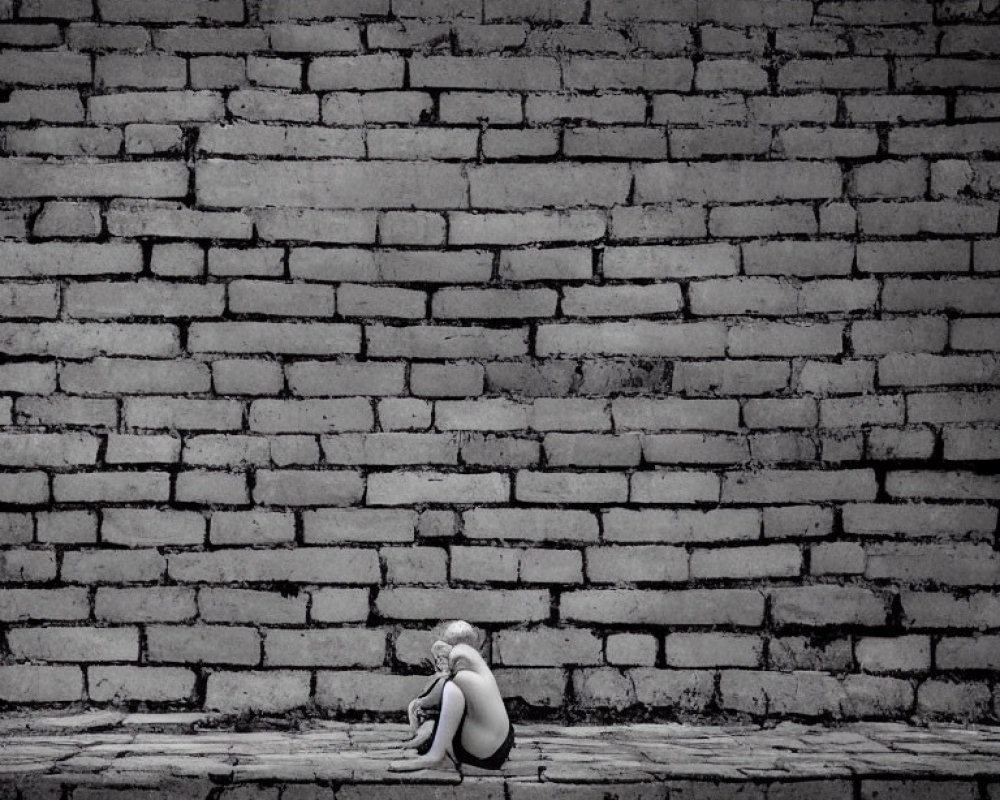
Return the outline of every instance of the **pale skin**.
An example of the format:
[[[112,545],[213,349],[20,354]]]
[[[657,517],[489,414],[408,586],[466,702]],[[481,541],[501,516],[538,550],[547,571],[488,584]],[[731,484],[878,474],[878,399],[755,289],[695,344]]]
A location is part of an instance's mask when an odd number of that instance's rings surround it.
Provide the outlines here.
[[[495,751],[506,739],[510,723],[502,698],[494,677],[482,656],[470,645],[460,644],[454,647],[449,656],[449,666],[452,677],[443,687],[441,708],[436,735],[428,753],[419,757],[389,763],[389,771],[411,771],[441,767],[447,757],[457,763],[452,747],[452,741],[465,713],[461,744],[468,752],[478,757],[486,757]]]
[[[407,710],[410,727],[413,734],[410,739],[389,744],[388,748],[418,748],[431,737],[433,730],[433,720],[427,720],[428,714],[440,709],[445,680],[451,674],[448,658],[452,645],[439,640],[431,647],[435,673],[419,696],[410,702]]]

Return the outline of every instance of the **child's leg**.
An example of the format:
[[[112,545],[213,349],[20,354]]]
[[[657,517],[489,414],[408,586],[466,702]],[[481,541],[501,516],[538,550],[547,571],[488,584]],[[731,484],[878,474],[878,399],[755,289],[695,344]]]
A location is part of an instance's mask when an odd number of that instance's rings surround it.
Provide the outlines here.
[[[402,761],[391,762],[388,768],[392,771],[409,771],[437,767],[443,762],[446,756],[456,761],[452,747],[452,741],[458,730],[465,708],[465,699],[461,690],[453,683],[449,681],[444,687],[441,710],[437,723],[433,741],[427,754],[418,758]]]

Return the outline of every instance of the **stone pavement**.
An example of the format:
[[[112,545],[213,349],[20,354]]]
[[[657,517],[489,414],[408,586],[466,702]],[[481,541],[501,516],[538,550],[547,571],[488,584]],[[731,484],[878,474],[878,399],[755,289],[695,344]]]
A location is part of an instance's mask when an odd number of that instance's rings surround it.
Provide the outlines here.
[[[131,714],[95,711],[63,716],[10,716],[0,719],[0,799],[5,800],[295,800],[358,800],[365,798],[396,800],[540,800],[547,797],[568,800],[895,800],[1000,800],[1000,728],[983,726],[909,726],[898,723],[853,723],[834,727],[785,723],[769,728],[735,725],[642,724],[567,727],[554,724],[521,724],[511,760],[499,774],[474,769],[425,771],[402,776],[387,772],[387,763],[400,755],[383,743],[405,737],[405,726],[310,720],[294,730],[233,731],[223,719],[206,714]]]

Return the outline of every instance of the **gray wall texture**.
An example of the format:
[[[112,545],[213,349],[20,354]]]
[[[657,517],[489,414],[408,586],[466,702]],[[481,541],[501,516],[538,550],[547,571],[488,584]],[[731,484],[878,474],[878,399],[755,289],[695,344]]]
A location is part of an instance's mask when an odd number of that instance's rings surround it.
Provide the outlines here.
[[[1000,564],[998,529],[1000,430],[1000,16],[990,0],[0,0],[0,578],[0,701],[14,705],[76,702],[248,712],[397,713],[422,682],[432,625],[460,616],[486,629],[497,676],[518,715],[998,719],[1000,708]]]

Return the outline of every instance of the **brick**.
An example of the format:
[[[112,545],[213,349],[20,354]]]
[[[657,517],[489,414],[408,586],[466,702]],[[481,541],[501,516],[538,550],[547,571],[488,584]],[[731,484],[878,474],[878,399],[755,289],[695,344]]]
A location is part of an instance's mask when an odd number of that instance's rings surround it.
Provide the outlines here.
[[[375,252],[356,250],[323,250],[305,248],[291,251],[290,270],[292,276],[324,281],[453,283],[476,283],[488,280],[492,272],[492,254],[478,250],[452,251],[379,250]]]
[[[250,163],[208,159],[200,162],[195,168],[198,204],[222,207],[301,205],[319,208],[366,208],[389,207],[455,208],[466,205],[466,182],[459,165],[439,163],[400,163],[391,161],[307,163],[262,160]]]
[[[565,163],[545,165],[483,165],[470,168],[469,177],[471,204],[474,208],[500,209],[509,208],[568,207],[584,205],[605,207],[625,202],[631,178],[625,165]]]
[[[155,275],[161,275],[195,277],[201,276],[204,272],[205,262],[205,253],[200,247],[192,243],[180,243],[176,244],[160,244],[153,247],[150,263],[151,272]]]
[[[371,395],[376,396],[401,394],[405,385],[405,364],[398,362],[343,362],[299,361],[286,365],[286,371],[289,387],[293,394],[306,397],[330,397]],[[359,402],[341,403],[344,408],[357,406],[357,412],[364,416]],[[330,404],[330,408],[336,408],[338,404]],[[315,408],[322,408],[324,404],[318,404]],[[271,406],[258,406],[261,410]]]
[[[996,320],[987,318],[974,318],[972,319],[956,319],[952,325],[951,346],[956,350],[985,350],[991,347],[991,342],[995,341]],[[977,302],[971,292],[961,291],[955,294],[963,298],[964,303],[976,307],[989,305],[989,296],[985,291]]]
[[[943,457],[947,460],[989,460],[995,458],[1000,449],[996,430],[988,429],[958,429],[944,431],[944,448]]]
[[[854,256],[854,247],[852,243],[839,241],[816,241],[812,242],[790,241],[774,241],[770,242],[750,242],[742,245],[744,272],[749,275],[777,275],[810,277],[821,275],[850,275]]]
[[[995,384],[1000,378],[997,372],[1000,367],[995,357],[986,355],[963,356],[959,355],[946,356],[927,354],[891,353],[879,359],[878,365],[880,386],[921,386],[967,384]]]
[[[688,555],[684,548],[652,545],[625,546],[617,545],[609,547],[590,547],[586,549],[587,579],[593,584],[609,583],[622,584],[646,581],[661,582],[683,582],[689,580]]]
[[[451,563],[450,574],[452,581],[464,581],[478,583],[491,583],[495,584],[516,583],[519,577],[519,555],[517,551],[493,547],[454,547],[450,548]]]
[[[97,458],[98,438],[85,434],[64,433],[60,434],[32,433],[0,433],[0,464],[7,466],[43,466],[60,467],[85,464],[94,464]]]
[[[559,295],[551,289],[456,289],[444,288],[435,292],[432,299],[431,316],[444,319],[473,319],[551,317],[555,315]]]
[[[167,586],[131,588],[104,587],[98,588],[95,595],[94,615],[96,619],[114,622],[181,622],[193,619],[196,614],[194,591],[187,588]],[[124,509],[115,509],[120,512]]]
[[[315,701],[320,707],[338,710],[356,710],[389,711],[400,708],[421,691],[427,676],[399,676],[370,671],[337,670],[317,672]],[[303,673],[308,680],[309,674]]]
[[[49,627],[45,628],[13,628],[8,632],[7,639],[10,652],[14,657],[46,661],[134,661],[138,659],[139,651],[138,629],[129,627],[115,628],[80,627]]]
[[[49,276],[62,275],[95,275],[139,272],[142,266],[140,249],[136,245],[124,244],[61,243],[55,242],[32,244],[14,242],[2,242],[0,246],[3,267],[0,273],[5,277]]]
[[[83,673],[79,667],[68,666],[6,665],[0,668],[0,697],[5,701],[15,703],[76,702],[83,698]]]
[[[943,318],[929,316],[868,321],[859,321],[852,323],[850,335],[853,350],[855,355],[879,355],[895,352],[916,352],[939,351],[944,348],[947,340],[947,329]],[[886,302],[883,293],[883,305]]]
[[[952,719],[979,719],[983,717],[989,702],[989,691],[986,684],[978,682],[965,682],[928,678],[918,686],[916,711],[923,716],[946,716]],[[974,798],[973,785],[965,784],[959,797]],[[939,784],[934,783],[928,786],[929,792],[937,792],[940,788]],[[874,791],[870,796],[875,797]]]
[[[916,470],[899,470],[886,473],[886,492],[893,497],[927,497],[961,499],[989,499],[996,495],[998,490],[993,476],[960,471],[936,472],[927,472]]]
[[[527,330],[523,328],[492,329],[481,327],[471,327],[416,325],[401,328],[378,325],[370,325],[366,330],[369,356],[385,357],[400,356],[419,359],[496,357],[520,356],[527,353]]]
[[[555,156],[559,149],[559,138],[558,131],[551,129],[492,129],[484,131],[482,139],[482,152],[486,159],[509,159],[525,157]]]
[[[252,711],[283,712],[305,705],[310,699],[310,671],[268,670],[264,671],[213,672],[208,678],[205,703],[207,709],[233,713]]]
[[[544,443],[547,463],[552,466],[635,466],[639,464],[641,451],[639,438],[631,435],[619,436],[553,433],[546,435]]]
[[[411,244],[434,245],[444,245],[446,237],[446,224],[444,216],[436,213],[415,211],[411,212],[391,211],[382,213],[379,219],[379,243],[390,245]]]
[[[967,597],[956,597],[950,592],[919,591],[903,590],[901,594],[903,617],[903,622],[906,627],[928,628],[971,628],[982,630],[995,626],[994,621],[1000,609],[998,596],[989,592],[981,592],[971,591]]]
[[[858,639],[855,645],[855,653],[860,668],[865,671],[877,673],[888,672],[929,672],[931,665],[931,650],[930,637],[912,635],[892,637],[865,637]],[[939,643],[937,653],[938,662],[943,668],[947,668],[947,664],[941,661],[941,643]]]
[[[459,444],[457,436],[446,434],[398,433],[374,433],[370,434],[345,434],[323,437],[321,443],[326,463],[333,464],[363,465],[368,464],[384,465],[418,464],[457,464]]]
[[[377,414],[380,428],[385,431],[398,430],[426,430],[431,426],[432,412],[432,407],[430,403],[423,400],[408,398],[386,398],[378,401]]]
[[[57,571],[55,552],[50,550],[46,551],[19,549],[21,550],[7,549],[0,556],[0,578],[6,583],[33,583],[48,582],[55,579]]]
[[[192,352],[326,354],[333,352],[344,353],[356,353],[359,349],[360,332],[358,326],[341,324],[264,322],[220,322],[216,323],[193,323],[189,329],[188,349]]]
[[[752,509],[719,509],[704,511],[681,509],[611,509],[603,513],[604,540],[618,542],[661,542],[665,543],[702,542],[753,539],[760,538],[760,518],[758,512]]]
[[[256,314],[273,316],[333,317],[335,304],[333,288],[329,287],[294,283],[290,284],[268,281],[235,280],[228,284],[228,307],[230,311],[239,314]]]
[[[944,280],[922,279],[887,279],[884,292],[883,307],[890,311],[954,310],[966,314],[989,314],[995,306],[1000,286],[1000,280],[956,277]],[[985,323],[968,320],[957,320],[955,338],[961,340],[965,336],[958,334],[975,331],[974,326]],[[933,289],[935,295],[933,306],[926,294],[929,289]],[[961,349],[988,349],[963,347]],[[969,340],[974,341],[975,337],[970,335]],[[961,258],[956,258],[956,267]],[[964,257],[965,251],[958,251]]]
[[[264,663],[268,666],[308,666],[327,667],[380,666],[385,656],[385,632],[378,630],[372,630],[344,628],[335,629],[299,631],[295,630],[267,630],[264,635]]]
[[[665,202],[684,200],[701,202],[722,200],[734,202],[837,197],[841,194],[841,170],[834,165],[821,163],[790,164],[742,161],[711,163],[662,163],[636,166],[636,203]]]
[[[147,701],[160,702],[189,700],[194,694],[196,676],[192,670],[181,668],[160,668],[113,666],[111,667],[88,667],[88,691],[90,700],[98,702]]]
[[[461,450],[461,462],[469,465],[490,466],[529,467],[537,465],[540,460],[541,445],[536,441],[517,437],[468,434],[462,437]]]
[[[184,59],[174,56],[150,53],[139,55],[111,54],[98,56],[95,61],[94,82],[98,88],[111,87],[150,88],[184,88],[187,80],[187,65]]]
[[[336,23],[300,24],[282,23],[267,26],[271,49],[278,52],[354,52],[360,49],[360,39],[358,25],[353,23],[335,22]]]
[[[872,391],[874,387],[875,365],[868,361],[856,360],[849,360],[839,363],[831,363],[816,361],[806,361],[798,377],[798,386],[801,391],[821,395],[848,394]]]
[[[449,214],[449,243],[458,245],[481,244],[516,245],[552,241],[583,241],[603,238],[606,226],[602,212],[589,210],[564,210],[560,211],[540,211],[500,214],[474,214],[455,212]]]
[[[53,495],[57,502],[101,502],[122,503],[148,501],[153,502],[163,502],[169,498],[169,477],[167,473],[157,472],[98,472],[94,471],[68,474],[58,474],[53,477]]]
[[[534,509],[473,509],[463,513],[464,535],[471,539],[488,539],[536,541],[596,541],[598,534],[597,519],[590,513],[585,511]]]
[[[547,666],[600,664],[602,659],[601,640],[591,632],[584,630],[537,628],[527,631],[501,631],[493,635],[493,654],[498,663],[507,666]]]
[[[366,136],[369,158],[376,158],[411,160],[440,160],[453,159],[470,160],[475,158],[478,146],[478,131],[462,129],[385,129],[368,129]]]
[[[413,56],[409,62],[411,86],[456,89],[531,90],[545,90],[558,89],[560,85],[560,71],[558,63],[554,59],[542,57],[495,58],[491,57]]]
[[[722,355],[724,329],[716,322],[694,322],[678,323],[643,321],[628,323],[611,322],[588,325],[573,324],[551,325],[545,324],[539,325],[535,347],[537,355],[581,355],[595,353],[614,355],[660,356],[701,356]]]
[[[390,588],[380,591],[376,603],[379,613],[388,619],[431,619],[438,620],[446,617],[457,604],[463,609],[463,616],[471,622],[522,622],[548,619],[550,601],[546,590],[530,590]]]
[[[67,123],[84,122],[84,108],[78,91],[73,89],[12,89],[6,101],[0,105],[0,120],[7,122],[27,122],[32,120]]]
[[[827,585],[770,589],[773,619],[779,624],[788,624],[818,626],[827,625],[855,625],[876,626],[884,624],[886,612],[882,600],[869,590],[858,587],[846,587]]]
[[[928,181],[928,164],[921,159],[881,161],[854,166],[850,172],[849,193],[854,196],[867,197],[919,197],[925,193]]]
[[[110,319],[135,316],[191,317],[206,317],[221,316],[224,309],[225,287],[220,284],[210,285],[184,284],[153,280],[143,280],[126,283],[80,283],[67,287],[64,298],[66,311],[69,316],[82,319]]]
[[[222,584],[243,581],[254,583],[280,581],[323,584],[332,583],[365,584],[378,582],[377,554],[371,550],[337,547],[330,548],[308,547],[289,550],[230,550],[207,553],[171,554],[169,558],[169,575],[175,580],[183,583],[198,582]]]
[[[345,470],[315,472],[300,470],[258,470],[256,483],[253,492],[255,502],[264,505],[293,506],[351,505],[360,501],[364,491],[364,481],[358,473]]]
[[[520,124],[523,118],[521,98],[519,94],[499,92],[477,92],[473,91],[453,92],[445,91],[440,94],[439,105],[439,117],[441,122],[455,124],[476,124],[481,118],[495,124]]]
[[[483,392],[484,371],[481,365],[472,363],[432,364],[434,363],[413,363],[410,368],[410,390],[415,395],[434,397],[456,397],[477,396]]]
[[[617,665],[631,665],[652,666],[655,662],[658,645],[655,637],[644,634],[620,633],[607,635],[605,647],[607,663]],[[637,692],[637,698],[642,702],[646,702],[641,696],[641,692]]]
[[[199,151],[217,154],[300,157],[360,157],[365,153],[361,131],[307,126],[281,128],[268,125],[248,123],[231,123],[222,125],[205,125],[200,128],[198,142]],[[262,237],[269,241],[279,239],[303,239],[321,241],[370,242],[374,240],[374,215],[355,212],[334,213],[304,209],[262,209],[256,213]],[[362,232],[371,232],[366,237]]]
[[[736,248],[728,244],[715,243],[700,245],[662,245],[606,248],[603,263],[604,275],[609,278],[651,278],[664,279],[736,274],[738,270],[738,254]]]
[[[99,207],[93,203],[84,203],[51,201],[46,204],[34,222],[33,233],[39,238],[72,237],[95,238],[101,233],[101,216]]]
[[[178,90],[162,92],[124,92],[111,95],[95,95],[88,99],[88,112],[91,123],[116,124],[136,122],[157,123],[214,121],[224,116],[224,106],[221,96],[217,92]],[[165,196],[184,196],[187,192],[187,177],[185,168],[183,190]],[[119,195],[124,192],[114,192]]]
[[[710,473],[668,471],[657,470],[650,472],[637,472],[632,475],[630,481],[630,500],[635,503],[656,503],[687,504],[717,502],[719,495],[719,477]]]
[[[670,633],[665,638],[666,662],[668,666],[681,668],[722,666],[737,667],[757,667],[761,665],[763,643],[760,637],[748,635],[719,633]]]
[[[905,409],[903,396],[871,395],[862,397],[828,398],[820,401],[820,426],[826,428],[849,427],[874,424],[887,425],[900,425],[904,423]]]
[[[709,215],[709,229],[713,236],[771,236],[785,234],[815,234],[818,227],[815,213],[812,207],[802,204],[784,204],[775,206],[718,206],[711,209]],[[764,243],[753,243],[759,247],[765,247]],[[803,242],[796,242],[800,245],[807,244]]]
[[[645,625],[704,625],[721,624],[743,626],[758,626],[763,618],[764,597],[759,591],[744,589],[673,589],[669,590],[589,589],[566,592],[561,596],[560,615],[562,619],[585,622]]]
[[[371,505],[403,505],[411,503],[495,503],[507,501],[510,495],[509,478],[498,473],[466,474],[456,474],[425,472],[372,473],[368,479],[367,503]]]
[[[686,361],[678,364],[673,377],[673,383],[676,390],[687,395],[735,395],[764,394],[783,389],[788,385],[790,370],[787,363],[774,361],[741,361]]]
[[[433,108],[432,98],[428,93],[413,91],[380,91],[369,93],[332,92],[323,95],[321,101],[321,112],[324,123],[330,125],[343,125],[369,123],[419,123],[431,117]],[[339,134],[347,134],[352,141],[361,136],[361,131],[344,129]]]
[[[217,394],[276,395],[283,389],[284,382],[280,365],[272,362],[241,359],[212,361],[212,383]]]
[[[486,365],[486,389],[488,393],[503,392],[518,396],[532,397],[539,396],[563,396],[567,395],[574,380],[575,362],[560,360],[492,362]]]
[[[518,501],[536,503],[580,503],[584,502],[603,503],[623,502],[629,497],[626,476],[609,472],[602,473],[542,472],[518,471],[514,495]]]
[[[637,668],[629,671],[630,677],[635,686],[636,700],[644,705],[665,708],[675,708],[683,711],[696,712],[704,711],[709,702],[713,693],[713,677],[711,672],[703,670]],[[676,791],[676,784],[671,784],[669,791]]]
[[[49,86],[87,84],[91,82],[90,58],[82,54],[59,51],[31,51],[9,50],[0,55],[0,71],[5,77],[5,83]]]
[[[257,56],[248,56],[247,61],[247,76],[251,84],[262,86],[296,89],[301,86],[302,61],[295,59],[286,59]]]
[[[612,412],[616,430],[663,430],[676,429],[735,430],[738,426],[738,402],[730,400],[697,400],[674,398],[657,400],[644,398],[638,399],[619,398],[612,402]]]
[[[860,206],[860,231],[870,235],[894,236],[917,235],[923,233],[942,233],[949,234],[972,233],[991,233],[997,228],[997,208],[996,204],[947,201],[931,202],[883,203],[864,204]]]
[[[647,316],[681,311],[682,299],[679,288],[673,284],[653,285],[655,286],[568,287],[564,290],[561,309],[564,315],[587,317]]]
[[[682,205],[617,207],[611,210],[611,222],[610,239],[615,240],[626,240],[630,239],[649,240],[673,238],[699,238],[707,235],[705,211],[700,206]],[[671,248],[663,248],[668,253]]]
[[[572,670],[571,677],[575,696],[580,705],[586,708],[611,708],[620,710],[635,703],[635,691],[633,683],[627,677],[617,670],[606,668]]]
[[[430,547],[385,547],[380,551],[386,566],[386,582],[393,585],[418,584],[446,584],[448,568],[446,551],[442,548]]]
[[[930,458],[933,452],[935,444],[934,432],[926,429],[910,430],[881,429],[875,428],[868,432],[867,445],[868,457],[877,460],[913,459]]]
[[[854,542],[835,542],[815,545],[810,548],[810,573],[814,575],[847,574],[860,575],[864,573],[866,555],[862,547]]]
[[[32,515],[25,513],[2,513],[0,517],[0,541],[5,545],[30,543],[33,539],[34,535]]]
[[[285,597],[277,593],[261,591],[219,588],[202,588],[198,595],[198,611],[201,619],[208,622],[240,622],[281,624],[288,623],[304,623],[306,618],[306,605],[307,599],[304,593],[294,596]]]
[[[36,512],[37,541],[47,543],[81,543],[97,541],[97,522],[96,515],[89,511],[81,510],[48,512]]]
[[[236,400],[217,400],[164,397],[146,398],[129,398],[125,401],[124,418],[129,427],[148,429],[225,430],[240,430],[242,423],[243,404]]]
[[[501,252],[499,272],[502,279],[514,281],[541,280],[572,280],[589,279],[593,272],[593,262],[591,250],[583,248],[555,248],[549,249],[506,250]]]
[[[978,152],[989,148],[989,142],[996,138],[997,123],[984,122],[984,123],[959,124],[951,126],[918,126],[895,129],[890,132],[889,152],[893,154],[909,155],[943,153],[959,153]]]
[[[854,57],[856,58],[837,58],[821,60],[803,59],[793,61],[780,69],[778,77],[779,86],[784,89],[823,88],[842,89],[875,89],[888,87],[888,66],[884,60],[877,58]]]
[[[844,98],[848,118],[854,123],[942,121],[945,116],[945,105],[943,96],[923,95],[857,95]]]
[[[125,463],[169,463],[179,461],[181,442],[179,437],[168,435],[113,434],[108,434],[108,444],[104,459],[108,464]]]
[[[746,578],[769,577],[795,577],[802,573],[802,554],[796,545],[767,545],[756,547],[742,547],[723,550],[694,550],[691,555],[691,578]]]
[[[65,425],[113,427],[118,423],[117,406],[114,400],[81,399],[64,395],[52,395],[47,397],[24,396],[17,399],[17,419],[21,424],[44,425]]]
[[[491,398],[478,400],[441,400],[435,405],[436,417],[435,424],[439,430],[520,430],[528,427],[528,406],[503,398]]]
[[[0,617],[6,622],[33,620],[62,620],[67,621],[88,619],[90,614],[88,595],[86,588],[40,589],[15,589],[0,590]]]
[[[873,500],[875,495],[875,481],[873,471],[864,469],[826,470],[788,470],[772,469],[753,472],[731,472],[723,476],[722,493],[722,502],[798,502],[824,500]]]
[[[237,118],[255,121],[270,121],[285,120],[297,122],[318,122],[320,117],[319,97],[311,94],[300,94],[288,91],[267,89],[249,89],[232,91],[227,98],[227,107],[230,113]]]
[[[325,588],[311,591],[312,601],[310,613],[312,621],[327,622],[364,622],[369,616],[369,602],[367,590],[355,589]]]
[[[204,543],[206,526],[204,518],[197,512],[147,510],[143,509],[106,509],[101,528],[102,541],[109,543],[135,547],[166,545],[181,546],[200,545]]]

